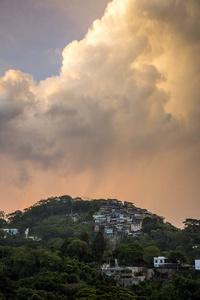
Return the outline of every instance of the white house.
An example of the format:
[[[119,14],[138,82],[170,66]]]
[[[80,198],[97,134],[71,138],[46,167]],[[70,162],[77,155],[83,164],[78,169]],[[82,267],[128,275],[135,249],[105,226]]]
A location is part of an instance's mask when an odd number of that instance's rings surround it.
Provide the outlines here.
[[[165,266],[167,262],[165,261],[168,259],[162,256],[158,257],[154,257],[154,267],[161,267]]]
[[[105,226],[104,231],[105,234],[107,235],[111,235],[112,237],[113,233],[113,228]]]
[[[196,259],[195,262],[195,270],[200,270],[200,259]]]
[[[14,235],[19,234],[19,230],[16,228],[10,228],[8,229],[4,229],[2,230],[9,234]]]

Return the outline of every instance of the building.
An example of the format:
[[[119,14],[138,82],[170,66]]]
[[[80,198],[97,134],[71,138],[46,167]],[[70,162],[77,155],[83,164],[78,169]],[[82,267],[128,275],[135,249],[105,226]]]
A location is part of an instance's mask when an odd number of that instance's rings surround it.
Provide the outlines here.
[[[131,226],[131,231],[134,232],[140,231],[141,227],[140,223],[132,223]]]
[[[94,232],[102,231],[105,236],[110,237],[120,235],[135,236],[140,234],[142,227],[143,219],[147,216],[152,216],[152,214],[145,209],[135,207],[133,203],[125,201],[124,204],[120,201],[116,199],[101,199],[101,206],[99,211],[93,213],[94,225]]]
[[[104,233],[108,236],[113,236],[114,232],[113,228],[111,227],[105,226],[104,229]]]
[[[195,270],[200,270],[200,259],[195,259]]]
[[[154,267],[164,267],[167,263],[167,259],[164,257],[160,257],[162,256],[158,257],[154,257]]]
[[[145,276],[141,274],[143,274],[143,268],[141,267],[120,267],[117,262],[117,260],[115,260],[115,266],[112,267],[108,264],[104,264],[100,269],[100,270],[102,274],[104,273],[108,276],[113,276],[115,279],[118,286],[122,285],[124,286],[133,284],[137,284],[144,280],[145,278]]]
[[[178,265],[177,263],[172,263],[168,261],[168,259],[163,256],[159,256],[161,257],[154,257],[154,267],[158,268],[161,267],[159,268],[163,268],[170,269],[168,268],[175,269],[179,266]]]
[[[7,233],[11,235],[15,235],[19,234],[19,230],[16,228],[11,228],[7,229],[3,229],[3,231],[5,231]]]
[[[99,232],[99,224],[95,224],[94,226],[94,230],[95,232]]]

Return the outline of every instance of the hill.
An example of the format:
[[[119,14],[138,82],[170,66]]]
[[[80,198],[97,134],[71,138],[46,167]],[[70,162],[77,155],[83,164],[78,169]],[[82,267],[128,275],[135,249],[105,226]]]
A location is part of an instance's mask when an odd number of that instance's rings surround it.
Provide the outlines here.
[[[55,238],[59,238],[63,239],[69,237],[80,237],[81,232],[87,231],[91,236],[93,233],[93,220],[92,216],[94,212],[100,208],[100,202],[97,200],[85,201],[80,198],[73,198],[67,195],[57,197],[52,197],[47,199],[43,199],[23,211],[18,210],[7,215],[5,219],[0,219],[0,223],[1,229],[8,229],[15,228],[19,230],[19,234],[15,236],[15,241],[25,237],[26,236],[30,238],[41,239],[45,241]],[[11,235],[7,234],[7,238],[9,239]],[[2,243],[1,239],[0,243]]]
[[[168,222],[164,222],[164,218],[151,213],[146,210],[135,207],[132,203],[124,202],[124,204],[120,201],[116,199],[106,199],[83,200],[80,198],[73,198],[68,195],[64,195],[59,197],[51,197],[47,199],[43,199],[22,211],[18,210],[5,216],[4,212],[0,212],[0,245],[21,246],[28,243],[32,240],[41,244],[57,239],[64,240],[71,237],[81,238],[86,232],[91,242],[98,230],[102,230],[106,237],[110,239],[107,233],[112,226],[118,228],[117,218],[119,218],[125,229],[132,223],[134,230],[138,229],[138,224],[142,224],[138,234],[132,233],[128,230],[115,233],[121,233],[120,237],[115,244],[135,242],[143,247],[156,246],[159,250],[163,252],[180,250],[186,253],[191,263],[195,258],[200,257],[200,221],[195,219],[187,219],[183,222],[185,227],[182,230],[172,225]],[[19,234],[13,234],[6,233],[5,229],[9,230],[13,229],[17,229]]]
[[[58,300],[69,299],[158,299],[199,299],[200,293],[200,275],[191,270],[189,265],[182,267],[184,263],[194,264],[194,259],[200,258],[200,220],[192,219],[186,219],[182,230],[164,221],[164,218],[150,213],[143,209],[139,209],[127,203],[123,205],[119,201],[100,199],[85,201],[80,198],[73,198],[67,195],[40,200],[32,206],[21,211],[18,210],[6,216],[4,212],[0,212],[0,299],[22,299],[54,299]],[[121,210],[125,210],[123,223],[127,225],[126,213],[140,214],[145,213],[140,234],[134,235],[123,234],[119,240],[113,244],[107,234],[94,231],[94,220],[103,219],[106,215],[111,223],[117,214],[121,215]],[[138,285],[129,284],[126,289],[118,286],[121,281],[125,282],[128,276],[137,281],[145,275],[146,270],[153,267],[153,256],[165,256],[173,262],[178,263],[181,273],[181,267],[185,273],[172,275],[168,278],[163,278],[163,275],[155,271],[154,278],[146,279]],[[104,266],[116,264],[116,260],[121,267],[121,271],[126,272],[122,274],[119,281],[117,276],[106,276],[103,270]],[[130,267],[140,271],[129,274]],[[9,230],[14,232],[19,234],[10,234]],[[97,219],[93,218],[94,212]]]

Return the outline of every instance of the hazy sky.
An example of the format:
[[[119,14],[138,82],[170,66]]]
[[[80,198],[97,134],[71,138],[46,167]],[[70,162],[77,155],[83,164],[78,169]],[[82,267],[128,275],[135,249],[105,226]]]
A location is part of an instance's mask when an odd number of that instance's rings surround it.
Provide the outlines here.
[[[168,221],[179,227],[186,217],[200,218],[200,87],[200,2],[195,0],[114,0],[105,8],[108,1],[88,0],[65,1],[41,0],[0,0],[0,130],[0,188],[1,210],[8,212],[27,207],[42,198],[66,194],[94,198],[114,198],[134,202],[136,206],[142,207],[165,217]]]

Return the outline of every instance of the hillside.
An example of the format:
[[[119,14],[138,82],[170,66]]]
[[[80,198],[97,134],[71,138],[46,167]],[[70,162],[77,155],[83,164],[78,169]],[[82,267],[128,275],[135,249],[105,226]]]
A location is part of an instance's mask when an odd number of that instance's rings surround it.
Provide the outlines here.
[[[188,219],[184,221],[185,228],[181,230],[166,222],[163,218],[127,203],[123,204],[115,199],[100,199],[85,201],[80,198],[72,198],[68,195],[41,200],[32,206],[21,211],[16,211],[6,216],[2,211],[0,215],[1,233],[0,240],[0,299],[5,300],[10,299],[23,300],[44,299],[48,300],[79,299],[83,300],[90,299],[137,299],[174,299],[178,300],[199,299],[200,293],[200,276],[192,267],[195,259],[200,258],[200,220]],[[121,218],[124,210],[122,222],[127,227],[130,217],[133,212],[132,222],[134,222],[144,214],[139,234],[119,234],[120,239],[116,239],[114,244],[105,230],[95,232],[94,222],[111,222],[114,227],[120,225],[114,223],[114,219]],[[171,274],[171,278],[167,278],[155,270],[153,278],[147,279],[148,268],[153,268],[153,260],[154,256],[165,256],[173,263],[175,263],[182,273]],[[109,272],[117,265],[122,274],[106,276],[105,267]],[[131,282],[127,285],[127,279]],[[140,283],[136,285],[133,282]]]
[[[4,237],[7,238],[7,243],[11,239],[10,235],[15,235],[15,243],[24,237],[39,240],[48,241],[54,238],[80,237],[81,232],[88,232],[91,237],[94,235],[94,232],[102,231],[108,238],[110,231],[112,235],[131,235],[133,236],[141,232],[143,219],[146,217],[155,217],[156,215],[149,212],[145,209],[137,208],[132,203],[124,201],[124,204],[120,201],[116,199],[97,199],[89,201],[83,200],[79,197],[73,198],[67,195],[64,195],[59,197],[51,197],[47,199],[42,199],[32,206],[21,211],[19,210],[9,214],[0,220],[0,225],[4,232]],[[5,240],[0,239],[0,243],[5,244]],[[5,216],[5,213],[1,212],[1,216]]]
[[[22,211],[18,210],[5,216],[3,211],[0,215],[0,245],[21,246],[33,242],[41,244],[57,239],[64,240],[71,237],[81,238],[86,233],[91,242],[95,235],[101,230],[105,237],[113,241],[114,237],[118,237],[114,244],[135,242],[143,247],[155,246],[162,252],[180,250],[185,252],[192,263],[195,257],[200,257],[200,224],[199,220],[191,219],[185,219],[184,224],[185,228],[181,230],[167,222],[164,222],[164,218],[156,215],[144,209],[135,207],[132,203],[124,202],[124,204],[120,201],[116,199],[95,199],[90,201],[79,198],[73,198],[68,195],[64,195],[59,197],[51,197],[47,199],[43,199]],[[18,230],[18,234],[10,234],[4,230],[8,231],[14,229]]]
[[[74,199],[67,195],[57,197],[53,197],[46,199],[42,199],[32,206],[21,211],[19,210],[9,214],[4,219],[0,219],[1,229],[10,228],[18,228],[19,234],[15,236],[15,241],[23,238],[26,236],[30,238],[41,239],[45,241],[55,238],[59,238],[63,239],[69,237],[80,237],[81,232],[87,231],[91,236],[93,233],[93,221],[92,214],[100,208],[100,202],[97,200],[89,201],[85,201],[80,198],[76,198]],[[0,243],[6,244],[5,243],[1,238]],[[11,238],[9,234],[7,234],[7,239]],[[4,234],[1,231],[1,236]]]

